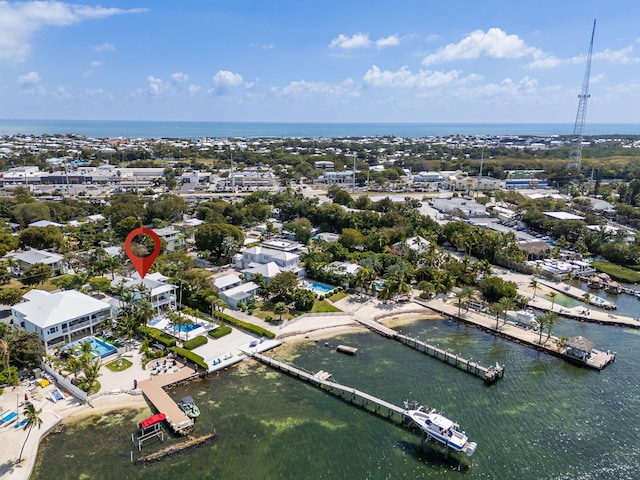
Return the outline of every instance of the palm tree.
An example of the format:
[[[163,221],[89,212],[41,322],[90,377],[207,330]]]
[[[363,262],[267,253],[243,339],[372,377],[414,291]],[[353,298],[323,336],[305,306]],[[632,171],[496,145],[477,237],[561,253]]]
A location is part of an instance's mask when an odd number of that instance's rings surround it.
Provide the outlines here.
[[[88,394],[95,384],[99,375],[99,371],[102,365],[100,357],[96,357],[96,358],[90,361],[85,362],[83,369],[84,375],[84,386]]]
[[[558,313],[552,312],[547,312],[547,319],[546,323],[547,329],[547,340],[550,338],[551,334],[551,330],[554,324],[558,321],[559,317]]]
[[[457,300],[458,310],[458,316],[462,315],[461,314],[461,309],[462,303],[466,300],[470,299],[473,294],[473,289],[469,287],[464,287],[454,294]]]
[[[554,291],[553,291],[548,294],[548,296],[552,302],[552,306],[551,310],[555,309],[554,308],[555,301],[558,295],[558,293]]]
[[[539,344],[543,343],[542,342],[541,339],[543,331],[547,324],[548,314],[553,313],[551,312],[546,312],[538,317],[537,316],[537,320],[539,324]]]
[[[74,384],[77,383],[77,374],[80,369],[81,369],[81,361],[77,358],[72,355],[66,360],[66,368],[69,372],[73,372],[74,376]]]
[[[4,371],[8,373],[9,372],[10,354],[10,347],[8,341],[5,339],[0,339],[0,351],[2,355],[3,369]]]
[[[500,305],[504,314],[504,323],[506,323],[506,318],[507,311],[513,310],[516,306],[516,302],[514,298],[512,297],[502,297],[498,302]]]
[[[288,308],[284,302],[278,302],[274,305],[273,309],[273,313],[279,315],[279,321],[282,321],[282,315],[288,312]]]
[[[28,425],[29,425],[27,435],[23,443],[20,453],[19,457],[18,462],[21,462],[22,458],[23,451],[29,437],[31,431],[34,425],[40,428],[43,422],[39,415],[41,412],[41,410],[36,410],[35,406],[31,402],[27,402],[24,406],[23,414],[29,422]]]
[[[587,308],[588,311],[590,303],[591,301],[591,294],[587,292],[585,292],[582,297],[583,302],[586,304]]]
[[[496,302],[489,305],[489,311],[490,311],[496,315],[496,327],[494,328],[498,329],[499,327],[499,316],[503,311],[501,304],[498,302]]]
[[[535,299],[537,289],[538,287],[538,282],[535,278],[533,279],[532,279],[529,285],[532,289],[533,288],[534,295],[533,295]]]

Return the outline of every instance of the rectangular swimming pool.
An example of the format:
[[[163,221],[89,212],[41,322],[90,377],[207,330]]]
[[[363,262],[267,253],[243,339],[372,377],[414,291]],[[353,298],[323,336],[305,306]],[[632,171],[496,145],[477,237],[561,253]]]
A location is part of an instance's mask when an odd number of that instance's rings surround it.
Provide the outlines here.
[[[309,280],[305,281],[303,285],[318,295],[325,295],[330,292],[333,291],[336,287],[318,282]]]
[[[70,343],[65,346],[61,348],[61,351],[70,350],[79,350],[83,342],[88,342],[91,346],[92,353],[96,356],[103,358],[107,357],[115,353],[117,353],[117,349],[113,346],[101,340],[91,336],[74,342]]]

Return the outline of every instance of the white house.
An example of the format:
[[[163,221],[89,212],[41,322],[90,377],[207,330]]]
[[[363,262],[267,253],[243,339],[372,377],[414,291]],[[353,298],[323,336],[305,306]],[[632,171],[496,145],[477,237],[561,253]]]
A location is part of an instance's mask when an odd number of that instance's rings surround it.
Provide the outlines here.
[[[179,231],[172,227],[166,227],[164,228],[152,229],[158,236],[166,242],[166,252],[173,252],[180,249],[184,247],[185,239],[185,235]]]
[[[13,306],[11,310],[13,324],[29,332],[36,332],[44,344],[45,352],[50,353],[53,348],[87,336],[93,334],[101,323],[108,319],[112,318],[112,307],[107,303],[77,291],[69,290],[51,293],[43,290],[34,289],[26,293],[23,297],[23,302]]]
[[[218,292],[220,298],[226,302],[232,308],[238,308],[239,304],[243,303],[246,305],[251,297],[258,295],[258,285],[253,282],[246,282]]]
[[[158,272],[146,275],[142,280],[136,271],[130,278],[116,278],[112,283],[112,287],[116,288],[120,286],[128,290],[137,290],[134,300],[138,300],[143,296],[139,289],[141,289],[141,284],[149,295],[149,300],[153,308],[159,313],[162,311],[173,310],[177,309],[176,295],[178,286],[167,283],[168,278]],[[116,300],[116,306],[120,307],[120,302]]]
[[[23,271],[32,266],[39,263],[50,266],[54,275],[60,275],[68,272],[63,262],[64,257],[58,254],[36,249],[30,249],[23,252],[15,252],[7,254],[6,257],[14,259],[17,263],[16,274],[20,275]]]
[[[271,262],[264,264],[253,262],[248,265],[249,266],[241,271],[249,281],[253,276],[258,274],[262,275],[268,285],[273,278],[277,275],[283,271],[280,268],[275,262]]]
[[[298,254],[285,251],[277,250],[270,248],[265,248],[261,246],[246,248],[241,251],[241,255],[236,255],[234,258],[236,268],[243,269],[249,268],[251,263],[265,264],[273,262],[283,271],[290,271],[294,273],[300,278],[304,278],[304,268],[299,266],[300,257]]]

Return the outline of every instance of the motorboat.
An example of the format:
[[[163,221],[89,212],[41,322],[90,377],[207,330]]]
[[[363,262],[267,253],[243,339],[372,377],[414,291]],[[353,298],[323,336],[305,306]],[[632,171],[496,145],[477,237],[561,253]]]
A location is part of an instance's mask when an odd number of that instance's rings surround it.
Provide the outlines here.
[[[446,448],[450,448],[457,452],[462,452],[469,456],[473,455],[477,447],[477,442],[468,442],[468,438],[464,431],[459,431],[459,425],[446,417],[441,413],[434,409],[428,410],[424,408],[413,409],[405,412],[426,435],[428,439],[432,438],[443,444]]]
[[[200,415],[200,411],[195,402],[191,396],[187,396],[182,398],[179,404],[179,406],[189,418],[196,418]]]

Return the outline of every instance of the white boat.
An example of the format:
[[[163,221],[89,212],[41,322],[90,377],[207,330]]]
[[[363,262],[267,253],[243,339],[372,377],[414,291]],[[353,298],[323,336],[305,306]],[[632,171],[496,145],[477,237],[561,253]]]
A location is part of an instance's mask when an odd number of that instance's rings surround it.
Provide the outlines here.
[[[457,452],[462,452],[469,456],[473,455],[477,447],[477,442],[469,442],[465,432],[459,430],[459,425],[444,416],[435,409],[428,411],[424,409],[417,409],[415,410],[407,410],[406,413],[416,424],[422,431],[426,433],[428,438],[433,438],[441,443]]]

